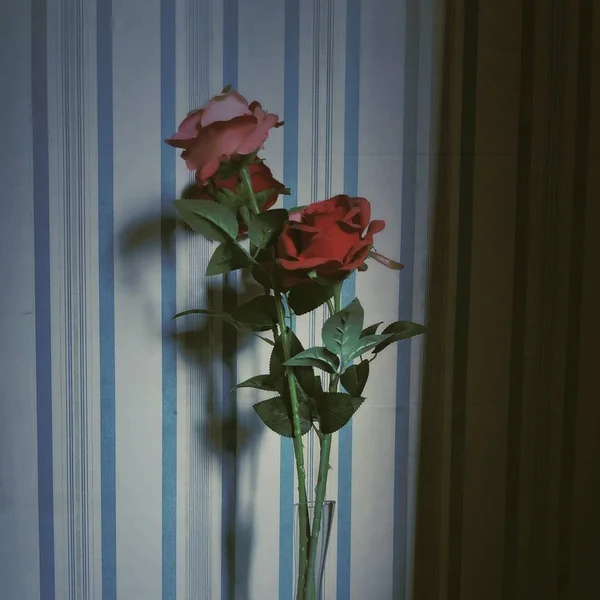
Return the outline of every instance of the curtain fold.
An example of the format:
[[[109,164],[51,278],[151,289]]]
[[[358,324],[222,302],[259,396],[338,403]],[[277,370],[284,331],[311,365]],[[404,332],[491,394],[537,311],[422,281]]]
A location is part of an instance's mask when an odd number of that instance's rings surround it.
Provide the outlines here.
[[[590,0],[567,3],[561,1],[511,0],[501,3],[462,0],[445,2],[439,48],[438,164],[436,169],[429,277],[428,326],[425,353],[413,599],[582,599],[595,597],[597,586],[593,575],[600,567],[600,467],[600,393],[595,375],[600,370],[600,355],[596,341],[600,335],[599,238],[595,233],[600,225],[600,117],[594,108],[600,105],[600,6]]]

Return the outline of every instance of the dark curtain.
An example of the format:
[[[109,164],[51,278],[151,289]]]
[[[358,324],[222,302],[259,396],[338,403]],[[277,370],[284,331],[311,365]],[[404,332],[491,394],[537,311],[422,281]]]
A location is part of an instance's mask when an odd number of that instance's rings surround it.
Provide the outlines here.
[[[440,6],[437,140],[439,151],[434,186],[427,335],[425,357],[413,599],[419,600],[544,600],[600,598],[600,178],[600,2],[592,0],[448,0]]]

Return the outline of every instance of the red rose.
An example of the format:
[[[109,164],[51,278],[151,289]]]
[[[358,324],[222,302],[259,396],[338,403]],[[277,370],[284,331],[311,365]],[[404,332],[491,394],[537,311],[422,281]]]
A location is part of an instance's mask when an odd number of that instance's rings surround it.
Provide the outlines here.
[[[204,183],[217,172],[221,162],[235,155],[248,155],[262,148],[271,128],[278,124],[278,115],[266,113],[258,102],[248,103],[246,99],[234,90],[214,97],[200,109],[192,113],[181,123],[177,132],[165,142],[174,147],[185,149],[182,155],[189,170],[197,170],[197,178]]]
[[[271,171],[267,165],[261,162],[251,164],[248,168],[254,193],[259,194],[268,190],[275,190],[268,194],[263,204],[260,206],[261,212],[268,210],[276,203],[280,192],[276,190],[284,189],[284,185],[273,177]],[[212,179],[217,190],[222,189],[227,189],[237,194],[238,180],[238,175],[236,174],[226,179]],[[238,216],[239,226],[239,230],[238,235],[245,233],[248,229],[242,219]],[[202,194],[203,198],[213,199],[212,196]],[[200,179],[198,173],[196,178]]]
[[[363,264],[373,243],[373,236],[384,229],[385,221],[377,220],[370,222],[370,202],[363,198],[339,195],[330,199],[312,204],[293,216],[291,220],[285,225],[278,242],[276,262],[283,271],[283,285],[288,288],[301,282],[309,280],[308,273],[314,271],[321,277],[334,281],[339,281]]]

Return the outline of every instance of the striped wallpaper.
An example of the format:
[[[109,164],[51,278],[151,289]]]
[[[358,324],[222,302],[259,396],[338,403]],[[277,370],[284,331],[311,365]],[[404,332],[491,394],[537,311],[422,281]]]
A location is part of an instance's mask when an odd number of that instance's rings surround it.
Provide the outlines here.
[[[227,395],[233,383],[263,370],[269,355],[262,347],[223,332],[217,323],[170,320],[176,311],[195,306],[226,306],[247,288],[242,278],[207,282],[202,274],[213,244],[176,229],[171,203],[191,180],[175,151],[163,144],[185,114],[229,83],[283,118],[286,126],[273,132],[263,153],[277,177],[293,190],[284,205],[306,204],[342,192],[371,199],[375,217],[387,220],[387,228],[378,238],[378,250],[406,265],[399,276],[375,265],[346,285],[345,298],[361,297],[369,322],[408,319],[424,323],[431,149],[435,0],[85,0],[24,0],[0,3],[0,57],[2,134],[0,251],[0,597],[4,600],[292,600],[292,513],[295,490],[292,444],[266,430],[251,408],[257,397],[251,390]],[[326,598],[390,600],[408,599],[412,572],[422,339],[400,344],[374,364],[367,402],[334,444],[328,497],[338,502],[326,576]],[[322,313],[297,319],[298,335],[307,344],[319,333]],[[310,485],[315,484],[315,440],[306,438]]]

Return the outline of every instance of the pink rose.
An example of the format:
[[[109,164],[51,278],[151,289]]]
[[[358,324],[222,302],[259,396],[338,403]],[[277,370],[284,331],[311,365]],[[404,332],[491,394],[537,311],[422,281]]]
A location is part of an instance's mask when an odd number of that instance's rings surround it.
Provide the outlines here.
[[[177,132],[165,143],[184,150],[181,156],[185,159],[188,170],[197,170],[197,179],[201,182],[205,182],[217,172],[221,162],[235,155],[248,155],[262,148],[271,128],[278,124],[278,116],[264,111],[257,101],[248,104],[247,100],[236,91],[231,91],[213,97],[200,109],[191,113],[182,121]]]

